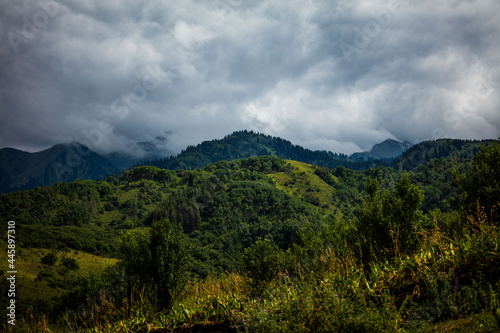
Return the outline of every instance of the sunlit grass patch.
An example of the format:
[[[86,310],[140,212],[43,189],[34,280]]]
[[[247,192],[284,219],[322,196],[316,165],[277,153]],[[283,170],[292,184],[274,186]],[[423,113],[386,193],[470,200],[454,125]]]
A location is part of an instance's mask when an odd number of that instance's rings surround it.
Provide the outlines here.
[[[61,262],[62,258],[71,258],[75,259],[79,267],[79,269],[75,271],[67,272],[71,275],[75,276],[80,274],[80,272],[102,272],[106,267],[114,265],[118,262],[118,259],[101,257],[80,251],[65,251],[36,248],[18,248],[15,264],[16,269],[19,275],[29,279],[36,279],[39,273],[43,270],[48,268],[52,268],[56,270],[61,267]],[[49,266],[42,263],[42,258],[50,252],[54,252],[58,259],[54,266]],[[2,244],[1,248],[2,254],[7,253],[5,244]]]
[[[287,166],[286,171],[274,173],[268,175],[273,181],[277,188],[285,192],[298,198],[304,199],[311,204],[317,207],[319,211],[326,215],[335,212],[332,207],[334,203],[332,199],[335,194],[335,189],[315,174],[315,166],[301,162],[286,160]]]

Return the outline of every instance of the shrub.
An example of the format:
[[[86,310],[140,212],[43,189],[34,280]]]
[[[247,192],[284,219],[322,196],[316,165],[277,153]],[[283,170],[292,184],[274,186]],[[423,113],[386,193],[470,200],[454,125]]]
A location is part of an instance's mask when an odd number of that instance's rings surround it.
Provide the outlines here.
[[[42,258],[41,261],[43,264],[51,266],[55,265],[56,261],[57,263],[58,258],[55,252],[50,252]]]
[[[66,257],[62,259],[62,265],[70,270],[74,270],[75,271],[79,269],[79,265],[76,260],[77,259],[72,258],[68,258]]]
[[[150,291],[150,299],[158,307],[162,309],[170,310],[175,299],[183,289],[187,281],[187,272],[190,254],[182,232],[174,228],[168,219],[153,223],[149,237],[129,232],[122,239],[121,250],[122,258],[122,263],[127,274],[131,275],[136,277],[139,288],[145,288]]]
[[[284,268],[284,254],[274,243],[267,239],[263,239],[259,238],[256,243],[249,248],[245,249],[241,257],[241,267],[243,271],[252,281],[253,293],[260,293],[272,279],[276,277],[279,272]]]

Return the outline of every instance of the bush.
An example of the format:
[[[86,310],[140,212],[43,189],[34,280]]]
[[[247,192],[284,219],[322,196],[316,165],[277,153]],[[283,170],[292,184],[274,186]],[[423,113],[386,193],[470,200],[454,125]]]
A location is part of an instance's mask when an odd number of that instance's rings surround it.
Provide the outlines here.
[[[464,207],[470,215],[475,213],[478,205],[482,207],[489,216],[491,221],[499,226],[500,222],[500,143],[495,143],[487,147],[482,147],[480,152],[474,158],[472,165],[473,168],[468,173],[461,175],[457,174],[455,180],[463,190],[462,197]]]
[[[266,287],[268,283],[274,279],[284,266],[284,253],[274,243],[267,239],[263,239],[259,238],[256,243],[249,248],[245,249],[241,257],[241,267],[243,271],[252,281],[253,293],[259,293]]]
[[[41,261],[43,264],[51,266],[55,265],[56,261],[57,263],[58,258],[55,252],[50,252],[42,258]]]
[[[38,281],[46,280],[50,280],[54,278],[54,273],[49,269],[43,269],[38,273],[37,278]]]
[[[61,208],[57,215],[56,220],[56,225],[71,225],[82,226],[88,223],[89,217],[87,209],[83,203],[68,203]]]
[[[76,260],[77,259],[71,258],[67,258],[67,257],[62,259],[62,265],[70,270],[74,270],[75,271],[79,269],[79,265]]]
[[[145,288],[150,291],[150,299],[156,306],[162,309],[170,310],[174,301],[183,289],[187,281],[187,271],[190,260],[190,253],[183,235],[181,231],[174,229],[169,220],[162,220],[154,223],[151,229],[151,233],[149,237],[129,232],[122,239],[121,249],[122,257],[122,263],[125,268],[126,273],[136,277],[139,288]]]

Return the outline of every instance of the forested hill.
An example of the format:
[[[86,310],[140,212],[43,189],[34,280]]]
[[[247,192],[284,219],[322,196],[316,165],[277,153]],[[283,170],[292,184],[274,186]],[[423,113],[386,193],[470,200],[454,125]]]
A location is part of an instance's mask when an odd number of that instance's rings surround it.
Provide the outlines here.
[[[308,223],[315,230],[326,223],[325,215],[340,215],[354,204],[361,201],[360,195],[347,199],[341,204],[333,195],[334,190],[315,173],[316,167],[297,162],[287,162],[276,157],[263,156],[244,160],[224,161],[209,165],[203,170],[164,170],[149,166],[138,167],[125,172],[118,178],[110,177],[104,181],[78,180],[68,183],[57,183],[49,187],[44,186],[0,196],[0,214],[5,221],[14,220],[23,231],[17,241],[24,247],[70,249],[103,255],[115,255],[117,248],[116,237],[120,231],[151,226],[154,221],[166,219],[177,225],[192,238],[198,256],[193,264],[193,273],[203,276],[215,270],[236,269],[239,256],[243,248],[250,246],[260,237],[272,239],[283,248],[287,248],[299,231]],[[325,171],[338,186],[346,186],[343,181]]]
[[[398,157],[393,160],[392,167],[401,170],[412,170],[418,166],[427,163],[436,158],[448,158],[471,159],[479,152],[482,146],[487,146],[498,141],[496,140],[471,140],[449,139],[438,139],[440,140],[425,141],[415,145],[404,152]]]
[[[366,170],[372,167],[383,166],[391,166],[399,170],[412,170],[419,165],[425,164],[436,158],[446,158],[453,157],[465,159],[471,159],[479,151],[481,146],[487,146],[497,140],[475,140],[445,139],[426,141],[416,144],[393,160],[389,159],[365,158],[357,158],[355,153],[351,156],[327,151],[315,151],[293,144],[289,141],[281,138],[245,130],[230,134],[221,139],[210,140],[197,145],[188,147],[176,156],[143,161],[134,166],[152,165],[163,169],[176,170],[180,169],[187,170],[193,170],[197,168],[203,168],[210,164],[225,160],[228,161],[266,155],[297,161],[331,169],[342,166],[352,170]]]
[[[339,166],[343,166],[355,170],[362,170],[380,165],[384,165],[385,162],[377,160],[364,162],[351,160],[347,155],[323,151],[313,151],[292,143],[284,139],[244,130],[236,132],[226,136],[222,139],[218,139],[204,142],[195,146],[190,146],[178,155],[167,158],[163,158],[144,161],[135,166],[146,165],[150,165],[165,169],[169,169],[174,170],[178,169],[191,170],[198,168],[203,168],[209,164],[225,160],[228,161],[252,157],[269,155],[302,162],[324,167],[333,168]]]
[[[72,181],[76,179],[102,179],[113,173],[118,171],[115,165],[105,158],[92,151],[85,146],[75,142],[68,144],[59,144],[45,150],[35,153],[31,153],[9,148],[0,149],[0,193],[4,193],[32,188],[36,186],[46,185],[50,185],[56,182],[67,181]]]

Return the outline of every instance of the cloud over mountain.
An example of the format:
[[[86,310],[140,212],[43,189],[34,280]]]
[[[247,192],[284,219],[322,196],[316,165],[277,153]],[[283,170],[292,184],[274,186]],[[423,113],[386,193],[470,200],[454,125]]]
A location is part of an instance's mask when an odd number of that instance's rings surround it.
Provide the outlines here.
[[[235,130],[249,129],[283,137],[312,149],[324,149],[345,153],[369,149],[375,143],[390,138],[412,142],[443,137],[483,139],[500,137],[499,95],[500,87],[500,4],[493,0],[461,1],[370,1],[340,2],[313,0],[307,1],[263,1],[223,0],[212,2],[190,1],[122,1],[72,0],[12,1],[0,0],[0,147],[12,147],[34,151],[62,142],[77,140],[100,152],[129,151],[135,142],[149,140],[169,130],[166,150],[176,152],[188,145],[223,136]]]

